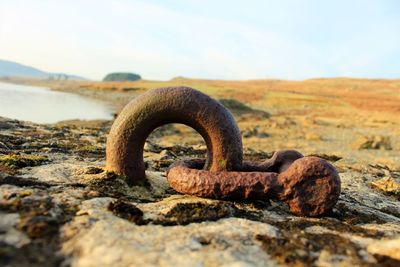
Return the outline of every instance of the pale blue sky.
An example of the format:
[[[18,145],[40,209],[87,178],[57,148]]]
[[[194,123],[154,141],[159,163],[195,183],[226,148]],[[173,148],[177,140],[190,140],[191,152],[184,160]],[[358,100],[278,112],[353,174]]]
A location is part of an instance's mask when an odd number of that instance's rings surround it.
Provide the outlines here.
[[[113,71],[128,71],[137,72],[147,79],[169,79],[176,76],[219,79],[261,79],[268,78],[291,79],[304,79],[316,77],[339,77],[400,78],[400,1],[392,0],[298,0],[254,1],[181,0],[147,1],[125,0],[102,1],[98,0],[65,1],[39,0],[0,0],[0,59],[12,60],[48,71],[72,73],[94,79],[100,79],[106,74]]]

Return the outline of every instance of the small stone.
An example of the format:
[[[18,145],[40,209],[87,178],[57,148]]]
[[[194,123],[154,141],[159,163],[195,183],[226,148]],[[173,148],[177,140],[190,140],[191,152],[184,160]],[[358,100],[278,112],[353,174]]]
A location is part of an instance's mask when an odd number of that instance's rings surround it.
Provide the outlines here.
[[[306,251],[301,249],[296,249],[295,252],[299,257],[304,258],[308,256],[306,255],[308,255]]]
[[[169,150],[168,150],[165,149],[161,151],[159,155],[160,155],[160,160],[164,160],[174,158],[177,156],[174,153]]]
[[[322,250],[316,262],[315,263],[316,266],[326,267],[331,266],[333,267],[338,266],[354,266],[351,257],[350,257],[343,255],[333,254],[327,250],[323,249],[325,250]]]
[[[149,142],[145,142],[144,149],[144,151],[149,152],[157,153],[161,152],[161,148],[158,146]]]
[[[55,218],[48,216],[44,216],[40,215],[38,216],[34,216],[26,218],[20,221],[19,228],[25,231],[30,238],[39,238],[47,236],[50,236],[58,232],[59,226],[57,221]]]
[[[113,212],[116,216],[120,217],[134,223],[138,224],[142,224],[143,222],[142,217],[143,219],[143,213],[141,210],[131,203],[119,199],[116,201],[111,202],[108,206],[108,210]]]
[[[372,254],[377,254],[382,256],[386,256],[397,260],[400,260],[400,238],[396,238],[398,239],[384,240],[380,240],[375,242],[371,244],[367,247],[367,251]]]
[[[27,244],[31,241],[30,240],[26,234],[16,229],[15,228],[15,227],[20,219],[20,215],[17,213],[6,213],[0,212],[0,243],[4,243],[17,247],[21,247]],[[0,254],[1,256],[1,251]]]
[[[395,180],[394,178],[390,177],[385,177],[383,178],[378,180],[370,183],[370,187],[371,186],[380,190],[388,194],[392,194],[395,195],[400,196],[400,183]]]
[[[389,136],[375,136],[369,137],[365,136],[361,136],[355,140],[351,145],[352,148],[360,150],[365,149],[374,149],[387,150],[391,150],[392,148],[391,144],[391,140]]]
[[[255,128],[251,130],[246,130],[242,131],[242,137],[244,138],[248,138],[253,136],[257,134],[257,129]]]
[[[102,168],[90,166],[91,167],[87,167],[85,170],[85,174],[98,174],[104,172],[104,170]]]
[[[322,140],[321,136],[317,134],[312,132],[309,132],[305,134],[305,139],[311,141],[320,141]]]
[[[265,138],[269,137],[269,134],[262,131],[259,131],[259,126],[257,126],[252,129],[250,129],[242,131],[242,134],[243,138],[248,138],[252,137]]]
[[[92,190],[88,192],[87,191],[86,196],[91,198],[98,197],[100,195],[98,191],[96,191]]]
[[[2,142],[0,142],[0,149],[10,150],[10,149],[7,145]]]
[[[266,138],[270,136],[268,133],[262,132],[258,134],[257,137],[260,138]]]

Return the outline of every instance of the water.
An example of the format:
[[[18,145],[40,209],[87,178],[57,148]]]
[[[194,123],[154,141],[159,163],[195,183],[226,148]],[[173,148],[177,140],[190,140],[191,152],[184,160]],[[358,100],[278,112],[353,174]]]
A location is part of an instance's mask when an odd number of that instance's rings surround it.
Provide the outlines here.
[[[112,109],[104,103],[80,96],[69,93],[53,91],[49,89],[41,87],[11,84],[0,82],[0,116],[19,120],[30,121],[37,123],[53,123],[64,120],[79,119],[83,119],[87,120],[94,119],[112,119]]]

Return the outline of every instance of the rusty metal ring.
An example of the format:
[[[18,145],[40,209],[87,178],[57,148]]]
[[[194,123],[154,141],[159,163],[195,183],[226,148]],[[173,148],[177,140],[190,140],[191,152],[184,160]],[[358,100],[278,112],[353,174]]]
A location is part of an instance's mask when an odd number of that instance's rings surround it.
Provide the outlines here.
[[[201,134],[207,144],[207,159],[202,159],[183,161],[173,164],[167,174],[168,181],[175,190],[181,193],[213,198],[256,199],[273,198],[286,201],[291,211],[297,215],[316,216],[326,213],[334,206],[340,196],[340,179],[334,167],[324,160],[316,157],[304,157],[299,152],[292,150],[277,151],[272,158],[261,163],[242,161],[242,145],[240,132],[231,113],[219,103],[206,95],[188,87],[174,87],[151,90],[131,101],[123,110],[114,123],[107,141],[106,155],[107,159],[107,170],[127,176],[129,184],[137,184],[145,179],[145,166],[143,160],[143,151],[145,140],[154,129],[162,125],[170,123],[182,123],[195,129]]]
[[[132,100],[121,112],[113,124],[107,140],[106,151],[106,169],[128,177],[129,184],[138,184],[145,180],[145,165],[143,159],[143,150],[146,139],[153,130],[162,125],[170,123],[181,123],[193,128],[204,138],[207,148],[207,159],[204,168],[213,172],[239,170],[242,165],[242,143],[239,129],[231,113],[217,101],[194,89],[187,87],[170,87],[150,90]]]

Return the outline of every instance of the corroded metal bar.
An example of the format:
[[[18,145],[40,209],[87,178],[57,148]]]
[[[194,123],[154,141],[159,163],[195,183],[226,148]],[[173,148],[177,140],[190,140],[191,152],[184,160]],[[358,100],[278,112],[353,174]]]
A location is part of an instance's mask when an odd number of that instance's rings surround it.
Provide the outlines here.
[[[207,160],[203,168],[212,172],[239,170],[242,164],[242,143],[239,129],[231,113],[217,101],[198,91],[188,87],[170,87],[150,90],[132,100],[121,112],[114,122],[107,140],[106,153],[106,169],[128,177],[130,184],[139,184],[145,180],[145,165],[143,159],[143,150],[146,138],[153,130],[162,125],[170,123],[181,123],[193,128],[203,137],[207,146]]]
[[[173,165],[169,170],[167,176],[169,184],[178,192],[203,197],[222,199],[262,199],[271,198],[285,201],[289,206],[290,211],[296,215],[309,216],[318,216],[323,214],[332,209],[338,200],[340,193],[340,179],[335,169],[331,164],[324,160],[316,157],[302,157],[289,164],[279,172],[271,172],[249,171],[251,170],[230,172],[222,171],[214,173],[198,169],[202,162],[199,160],[194,160],[182,161]],[[279,165],[275,160],[275,168]]]

